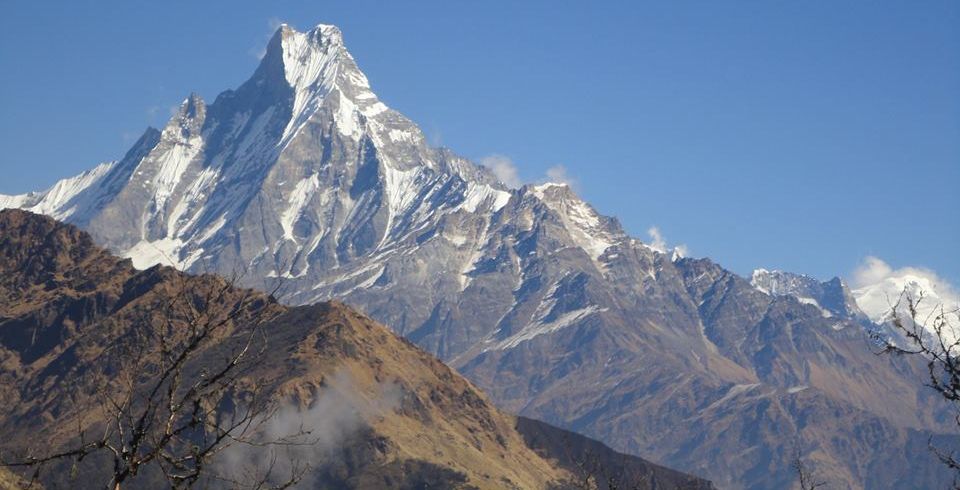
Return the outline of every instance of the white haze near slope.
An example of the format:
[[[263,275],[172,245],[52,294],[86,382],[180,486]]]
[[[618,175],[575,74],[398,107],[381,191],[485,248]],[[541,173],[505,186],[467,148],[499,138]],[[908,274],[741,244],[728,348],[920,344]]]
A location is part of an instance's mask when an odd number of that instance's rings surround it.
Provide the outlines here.
[[[519,177],[519,172],[517,167],[509,157],[498,154],[493,154],[480,159],[478,163],[491,170],[498,180],[509,188],[514,189],[521,187],[524,181]]]
[[[858,305],[873,322],[881,323],[890,320],[894,309],[903,294],[915,300],[922,294],[922,299],[917,306],[919,322],[929,325],[934,317],[943,310],[954,321],[960,304],[960,290],[929,269],[918,267],[904,267],[895,269],[878,257],[867,256],[854,272],[851,279],[852,291]],[[897,311],[902,314],[907,314],[906,301],[901,301]]]
[[[575,189],[579,189],[579,182],[573,177],[569,173],[564,165],[556,165],[546,170],[546,182],[550,183],[565,184]]]
[[[501,183],[512,189],[520,188],[525,182],[520,176],[519,168],[510,157],[500,154],[492,154],[479,159],[479,164],[489,169]],[[671,253],[675,257],[689,257],[689,249],[686,244],[670,245],[658,226],[652,226],[647,230],[650,240],[647,246],[661,253]],[[577,180],[571,176],[563,165],[557,165],[547,169],[541,183],[564,184],[574,188],[578,186]]]
[[[215,472],[224,478],[252,481],[267,479],[270,484],[281,484],[304,467],[318,468],[329,462],[348,439],[367,426],[369,422],[399,407],[403,389],[395,383],[380,383],[374,397],[369,397],[359,389],[348,372],[339,371],[326,380],[328,384],[305,411],[291,404],[282,407],[263,423],[254,439],[262,442],[258,445],[234,444],[223,451],[215,461]],[[296,487],[311,488],[316,486],[308,472]]]
[[[501,183],[512,189],[516,189],[521,187],[528,182],[521,178],[519,168],[516,164],[510,157],[500,154],[491,154],[480,159],[478,163],[491,171]],[[537,183],[544,184],[558,184],[567,185],[575,189],[579,187],[579,183],[577,179],[570,175],[565,166],[557,164],[546,169],[543,177],[536,180]]]
[[[648,246],[653,249],[661,253],[666,253],[671,252],[676,257],[685,257],[689,255],[689,250],[686,244],[680,244],[670,247],[666,238],[657,226],[652,226],[647,231],[650,238]]]

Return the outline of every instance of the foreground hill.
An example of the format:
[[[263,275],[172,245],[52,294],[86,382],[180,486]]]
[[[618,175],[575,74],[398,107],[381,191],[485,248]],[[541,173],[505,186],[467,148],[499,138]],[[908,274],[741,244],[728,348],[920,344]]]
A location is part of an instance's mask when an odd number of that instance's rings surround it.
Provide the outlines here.
[[[244,300],[244,310],[200,357],[198,369],[222,357],[223,349],[244,336],[248,321],[269,312],[269,319],[263,326],[265,346],[236,386],[262,385],[263,391],[284,404],[274,417],[291,419],[276,426],[294,428],[304,421],[321,434],[323,441],[304,450],[314,468],[307,481],[324,488],[573,488],[570,480],[581,478],[577,465],[602,455],[602,468],[621,474],[645,488],[711,488],[707,482],[614,452],[581,436],[561,432],[542,423],[510,416],[496,409],[480,391],[441,362],[366,317],[336,301],[288,309],[264,294],[230,287],[217,276],[187,276],[165,266],[138,272],[127,260],[116,258],[94,245],[89,235],[74,228],[25,211],[0,211],[0,435],[4,455],[23,448],[52,451],[76,438],[78,424],[93,434],[101,408],[94,396],[99,372],[119,379],[131,356],[150,357],[153,346],[144,344],[146,322],[178,322],[157,314],[172,297],[200,298],[214,285],[218,301],[203,304],[208,315]],[[94,462],[82,467],[77,480],[69,480],[69,471],[48,471],[41,474],[48,488],[96,488],[104,483]],[[141,485],[158,475],[147,473],[138,476]]]
[[[778,289],[753,284],[708,260],[687,258],[651,247],[627,235],[615,219],[601,215],[567,186],[556,182],[508,189],[491,172],[444,149],[430,147],[417,125],[379,100],[334,26],[322,25],[303,33],[284,25],[275,33],[258,68],[247,82],[209,102],[190,95],[162,130],[149,129],[120,161],[106,163],[43,192],[0,197],[0,207],[19,207],[54,216],[89,231],[95,240],[144,269],[161,262],[199,272],[248,271],[242,283],[259,288],[283,277],[282,302],[301,305],[336,298],[356,307],[459,370],[506,409],[601,439],[612,447],[705,476],[725,487],[783,488],[795,478],[790,462],[795,448],[836,488],[941,486],[951,477],[925,448],[927,439],[956,429],[943,422],[942,405],[920,385],[925,375],[912,362],[875,356],[859,319],[841,301],[851,295],[838,280],[796,296],[774,294]],[[645,185],[683,185],[677,182],[636,183]]]

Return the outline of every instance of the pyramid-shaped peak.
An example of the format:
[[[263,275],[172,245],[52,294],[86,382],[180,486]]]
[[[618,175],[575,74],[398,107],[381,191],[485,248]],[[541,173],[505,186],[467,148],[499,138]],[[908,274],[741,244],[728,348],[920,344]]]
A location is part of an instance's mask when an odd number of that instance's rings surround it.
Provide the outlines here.
[[[181,103],[179,111],[182,117],[195,118],[205,110],[205,103],[201,96],[195,92],[191,92],[189,96]]]
[[[303,32],[299,31],[288,24],[284,23],[279,26],[276,34],[284,39],[302,38],[316,45],[343,45],[343,40],[342,33],[337,26],[325,24],[319,24],[307,31]]]
[[[269,43],[265,58],[275,57],[280,54],[286,57],[294,56],[303,57],[312,54],[335,53],[343,49],[343,38],[340,30],[336,26],[321,24],[305,32],[301,32],[286,24],[282,24],[277,30]]]
[[[163,136],[168,138],[181,139],[187,139],[198,134],[201,130],[204,121],[206,116],[206,105],[202,98],[196,93],[192,93],[183,100],[173,117],[171,117],[163,131]]]
[[[299,31],[287,24],[282,24],[277,30],[268,45],[259,72],[271,78],[281,75],[295,92],[301,94],[310,93],[325,94],[336,84],[338,79],[353,81],[363,89],[369,88],[367,82],[343,44],[343,39],[340,29],[333,25],[321,24],[305,32]],[[354,76],[345,78],[348,73]]]

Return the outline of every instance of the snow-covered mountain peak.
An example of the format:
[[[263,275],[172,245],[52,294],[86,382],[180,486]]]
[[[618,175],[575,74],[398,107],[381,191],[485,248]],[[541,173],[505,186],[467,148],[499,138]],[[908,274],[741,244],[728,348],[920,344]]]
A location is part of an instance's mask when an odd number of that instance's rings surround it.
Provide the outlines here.
[[[560,183],[548,183],[538,184],[526,184],[517,191],[521,197],[545,204],[546,206],[559,212],[564,212],[572,203],[583,202],[576,194],[569,185]],[[592,212],[591,208],[591,214],[597,214]]]
[[[282,35],[289,36],[303,36],[310,40],[311,42],[321,46],[326,45],[343,45],[343,38],[341,30],[336,25],[326,24],[318,24],[308,31],[302,32],[298,31],[289,25],[284,23],[279,26],[278,30]]]
[[[334,84],[339,62],[344,55],[345,49],[339,29],[332,26],[321,25],[307,32],[299,32],[284,24],[278,30],[268,48],[264,62],[271,62],[273,57],[280,56],[283,63],[286,80],[296,91]]]
[[[568,184],[564,183],[559,183],[547,182],[539,184],[529,184],[522,187],[518,190],[521,196],[529,196],[529,198],[542,202],[552,209],[559,211],[566,209],[570,204],[581,203],[586,205]],[[591,210],[591,214],[597,214]]]
[[[539,184],[532,184],[528,186],[530,191],[541,198],[548,192],[573,192],[569,185],[570,184],[555,182],[546,182]]]
[[[548,208],[557,214],[564,226],[576,244],[596,260],[610,247],[627,238],[616,220],[599,214],[592,206],[580,198],[574,191],[569,184],[563,183],[548,182],[540,184],[523,186],[520,190],[521,196],[530,196],[541,202]]]
[[[336,88],[349,98],[362,100],[377,98],[371,93],[368,79],[358,68],[352,56],[344,45],[342,33],[336,26],[321,24],[306,32],[301,32],[283,23],[276,32],[268,45],[265,55],[261,63],[261,67],[282,66],[284,77],[297,96],[302,96],[304,92],[324,96]]]
[[[752,272],[751,277],[751,284],[756,288],[766,292],[764,287],[758,283],[772,271],[770,271],[764,268],[757,268]]]
[[[753,271],[751,277],[751,283],[754,287],[763,292],[770,295],[796,295],[801,290],[808,288],[812,285],[819,284],[819,281],[811,277],[801,274],[786,272],[778,270],[768,270],[764,268],[758,268]]]
[[[878,282],[852,290],[854,295],[860,307],[874,322],[881,323],[892,319],[894,306],[900,315],[907,315],[907,300],[911,299],[916,302],[919,319],[925,321],[937,314],[941,306],[950,311],[957,308],[958,299],[951,296],[944,286],[930,277],[918,274],[904,273],[887,277]]]
[[[287,143],[321,108],[330,114],[341,134],[357,141],[367,132],[377,133],[380,141],[404,138],[412,140],[423,136],[410,131],[397,130],[391,133],[395,125],[381,121],[369,127],[367,122],[372,119],[381,119],[388,115],[395,115],[371,90],[368,80],[346,48],[340,30],[334,26],[321,24],[306,32],[300,32],[287,25],[282,25],[271,39],[257,72],[247,85],[254,93],[274,93],[275,101],[285,105],[291,103],[290,115],[282,140]]]
[[[863,314],[860,310],[850,291],[842,280],[836,277],[828,281],[823,282],[811,276],[783,271],[759,268],[753,271],[750,282],[758,290],[771,296],[792,296],[802,303],[815,306],[820,309],[824,317],[838,316],[845,318],[862,318]]]
[[[192,93],[182,101],[176,113],[168,122],[162,132],[163,139],[187,140],[194,136],[198,135],[202,128],[206,115],[206,105],[202,98],[196,93]]]
[[[193,92],[181,103],[178,115],[182,118],[195,118],[202,115],[205,110],[205,102],[199,94]]]

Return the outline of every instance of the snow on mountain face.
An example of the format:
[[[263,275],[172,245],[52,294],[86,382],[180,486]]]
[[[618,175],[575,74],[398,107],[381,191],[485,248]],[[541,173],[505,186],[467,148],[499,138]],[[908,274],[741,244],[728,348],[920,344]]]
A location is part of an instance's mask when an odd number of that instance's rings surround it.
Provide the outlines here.
[[[751,281],[752,285],[763,292],[774,295],[797,295],[803,297],[810,297],[810,290],[816,288],[819,282],[808,276],[778,271],[769,271],[765,269],[757,269],[752,272]]]
[[[352,138],[360,138],[364,123],[360,118],[372,118],[388,109],[371,90],[366,76],[356,67],[352,57],[343,44],[342,34],[336,26],[320,25],[305,34],[282,24],[279,31],[285,79],[293,91],[291,115],[282,137],[284,142],[296,135],[328,98],[335,97],[337,126],[341,135]]]
[[[78,206],[72,201],[90,186],[94,185],[115,166],[117,162],[105,162],[92,169],[77,176],[59,181],[46,191],[39,193],[32,193],[12,196],[0,195],[0,209],[13,208],[23,208],[36,213],[49,215],[59,220],[69,219],[77,211]]]
[[[83,224],[99,238],[144,268],[160,261],[185,268],[218,255],[217,250],[238,245],[243,267],[264,268],[264,276],[302,276],[316,256],[325,256],[334,266],[378,247],[425,223],[439,206],[446,211],[489,212],[505,206],[511,195],[491,176],[447,152],[427,148],[422,133],[414,124],[379,101],[343,44],[339,29],[324,24],[302,34],[284,25],[276,32],[255,75],[237,90],[224,92],[209,107],[197,95],[190,96],[148,149],[118,166],[106,165],[58,184],[42,194],[0,197],[0,205],[22,207],[70,220],[76,195],[104,195],[92,216],[84,216]],[[103,190],[97,184],[112,172],[110,184],[126,181]],[[252,227],[262,228],[258,237],[243,231]],[[116,228],[117,220],[133,226]]]
[[[920,300],[917,304],[918,319],[928,324],[942,309],[947,312],[958,310],[958,300],[941,284],[927,276],[916,274],[905,273],[888,276],[873,284],[867,285],[852,291],[860,307],[873,322],[883,323],[892,319],[895,306],[897,312],[905,318],[908,313],[907,299]]]
[[[772,296],[790,296],[796,298],[801,303],[815,306],[825,318],[830,318],[835,316],[843,318],[859,318],[863,315],[846,284],[838,278],[823,282],[809,276],[781,271],[769,271],[765,269],[757,269],[752,273],[751,284],[760,291]]]
[[[619,231],[619,227],[615,225],[615,230],[611,232],[611,218],[601,217],[589,204],[577,198],[568,184],[546,183],[530,187],[530,192],[545,203],[548,207],[557,212],[563,222],[565,227],[571,234],[571,238],[595,260],[599,258],[603,253],[619,239],[623,239],[623,234]]]
[[[960,298],[956,298],[950,287],[931,273],[918,269],[905,268],[897,271],[889,270],[872,283],[850,290],[843,281],[837,278],[826,282],[821,282],[811,277],[787,272],[758,269],[753,272],[750,283],[760,291],[773,296],[790,296],[796,298],[799,302],[817,307],[825,318],[838,317],[858,320],[872,331],[887,332],[883,335],[897,336],[897,332],[884,325],[892,320],[895,313],[903,320],[908,320],[909,314],[908,299],[920,300],[916,307],[919,322],[931,328],[933,320],[940,312],[957,312]],[[951,337],[960,336],[960,332],[950,332]]]
[[[372,288],[405,289],[404,271],[415,280],[430,280],[441,297],[467,288],[482,271],[482,261],[501,252],[490,250],[493,220],[507,205],[527,206],[519,191],[509,191],[488,171],[445,150],[429,148],[418,126],[380,102],[344,45],[339,29],[325,24],[303,33],[283,24],[273,37],[254,76],[238,89],[222,93],[211,105],[191,94],[161,131],[150,130],[123,160],[61,182],[42,194],[0,197],[0,206],[28,208],[79,224],[142,269],[159,262],[185,269],[246,270],[253,283],[272,277],[297,282],[289,288],[288,300],[298,302],[363,293]],[[580,248],[600,267],[599,257],[623,235],[615,223],[597,213],[565,187],[545,185],[531,194],[558,215],[566,245]],[[523,264],[532,257],[517,257],[510,284],[524,282]],[[415,314],[398,326],[421,325],[429,315]],[[447,287],[452,270],[458,287]],[[529,219],[543,220],[543,210]]]

